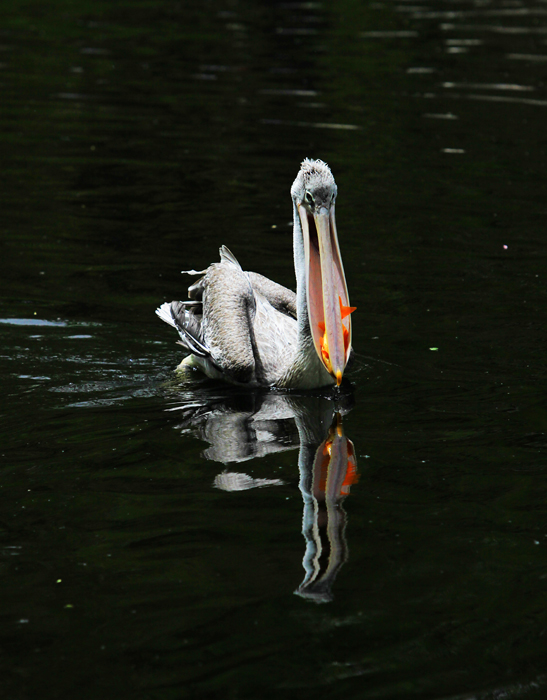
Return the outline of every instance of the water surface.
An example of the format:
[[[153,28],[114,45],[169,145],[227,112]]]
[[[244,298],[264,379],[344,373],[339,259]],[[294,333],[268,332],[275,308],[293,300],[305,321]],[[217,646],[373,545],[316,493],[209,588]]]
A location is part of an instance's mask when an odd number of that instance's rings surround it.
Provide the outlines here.
[[[546,222],[547,8],[544,2],[490,2],[310,3],[210,2],[193,5],[163,2],[55,2],[47,4],[13,2],[0,31],[2,102],[0,365],[3,378],[0,501],[2,692],[9,698],[314,698],[541,698],[545,692],[546,468]],[[181,359],[175,336],[153,314],[159,302],[185,297],[183,269],[205,267],[227,244],[243,265],[293,288],[290,185],[304,156],[324,158],[332,167],[339,187],[337,224],[354,313],[355,366],[342,396],[251,394],[199,378],[181,379],[172,371]]]

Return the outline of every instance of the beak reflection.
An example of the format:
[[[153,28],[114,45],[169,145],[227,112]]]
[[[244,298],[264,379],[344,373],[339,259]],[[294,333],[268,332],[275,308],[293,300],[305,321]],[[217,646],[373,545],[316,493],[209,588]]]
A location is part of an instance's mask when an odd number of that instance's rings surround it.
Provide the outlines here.
[[[328,602],[333,598],[331,590],[336,577],[349,556],[346,538],[346,514],[342,505],[359,479],[355,450],[352,442],[344,434],[341,410],[334,409],[332,401],[322,397],[299,397],[274,394],[257,395],[245,394],[212,401],[209,396],[209,403],[195,401],[170,410],[184,420],[179,426],[186,434],[189,430],[210,444],[202,453],[203,458],[223,463],[227,467],[214,478],[214,487],[226,492],[247,491],[251,499],[255,488],[276,487],[291,489],[291,482],[295,486],[294,467],[271,475],[261,471],[258,458],[284,451],[298,449],[299,488],[303,499],[303,522],[302,531],[305,541],[303,561],[305,576],[295,593],[307,600],[319,603]],[[253,460],[252,475],[236,470],[231,465]],[[353,396],[347,392],[340,397],[344,412],[351,410]],[[272,523],[263,526],[271,528]]]
[[[340,413],[336,413],[325,439],[318,448],[310,469],[301,470],[300,488],[304,501],[303,534],[306,540],[306,552],[302,563],[306,573],[303,581],[295,593],[305,598],[319,603],[332,601],[331,587],[340,569],[348,558],[348,548],[345,534],[347,519],[342,503],[349,494],[352,485],[358,483],[359,477],[353,443],[344,435]]]

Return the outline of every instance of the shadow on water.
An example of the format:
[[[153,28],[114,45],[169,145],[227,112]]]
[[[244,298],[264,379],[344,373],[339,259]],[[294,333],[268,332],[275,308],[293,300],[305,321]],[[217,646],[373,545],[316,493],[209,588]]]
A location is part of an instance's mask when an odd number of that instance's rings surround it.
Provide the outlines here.
[[[303,565],[306,574],[296,593],[306,599],[318,603],[332,601],[331,588],[340,569],[349,556],[345,534],[347,517],[343,505],[352,485],[358,482],[357,462],[353,443],[344,435],[342,415],[349,412],[353,405],[353,393],[346,387],[336,398],[287,396],[277,393],[246,393],[208,401],[195,392],[190,402],[167,410],[180,412],[184,419],[179,427],[184,432],[190,430],[211,445],[201,453],[204,458],[226,464],[236,464],[284,451],[298,449],[299,486],[304,504],[302,532],[306,543]],[[283,485],[283,480],[275,478],[254,478],[242,472],[224,470],[214,478],[214,487],[229,492]]]

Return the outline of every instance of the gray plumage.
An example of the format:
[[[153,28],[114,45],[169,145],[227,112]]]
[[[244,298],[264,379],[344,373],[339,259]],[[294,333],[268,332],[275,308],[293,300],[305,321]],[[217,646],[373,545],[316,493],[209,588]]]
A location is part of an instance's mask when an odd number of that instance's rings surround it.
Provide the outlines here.
[[[278,385],[296,350],[297,330],[295,293],[257,273],[244,272],[233,254],[224,246],[220,250],[221,262],[210,265],[204,276],[188,288],[193,301],[164,303],[157,311],[158,316],[178,330],[181,338],[180,343],[194,356],[183,364],[198,367],[214,378],[220,375],[232,382],[256,385]]]
[[[188,290],[190,301],[165,303],[156,310],[156,315],[179,331],[181,344],[189,354],[180,365],[198,368],[210,377],[253,386],[272,386],[284,388],[312,388],[333,384],[333,379],[318,354],[310,331],[306,301],[303,233],[297,209],[313,191],[313,205],[333,207],[337,189],[331,171],[324,162],[305,159],[290,191],[293,199],[294,223],[295,266],[297,275],[297,294],[257,273],[244,271],[235,257],[224,245],[220,249],[220,261],[201,271],[191,270],[186,273],[202,275]]]

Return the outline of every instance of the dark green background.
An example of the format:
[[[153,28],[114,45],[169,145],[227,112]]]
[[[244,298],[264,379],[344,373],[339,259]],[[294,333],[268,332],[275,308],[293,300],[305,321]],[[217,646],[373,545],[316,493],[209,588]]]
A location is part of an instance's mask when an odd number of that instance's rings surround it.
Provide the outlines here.
[[[335,3],[197,2],[22,2],[3,2],[0,35],[0,317],[1,419],[0,450],[0,691],[9,700],[44,698],[402,698],[544,698],[546,645],[547,517],[546,292],[547,6],[540,2],[451,3],[435,0],[419,5],[339,0]],[[345,502],[349,558],[333,585],[334,602],[319,607],[292,594],[303,578],[302,502],[295,450],[229,467],[260,478],[282,478],[286,485],[229,494],[211,486],[222,465],[203,459],[204,441],[183,428],[176,408],[185,401],[228,398],[231,390],[201,382],[184,385],[171,372],[180,359],[173,333],[153,315],[158,303],[186,296],[180,269],[201,268],[217,258],[219,245],[228,244],[244,266],[293,287],[290,185],[304,156],[328,160],[338,182],[337,224],[354,313],[355,370],[350,376],[356,405],[343,422],[355,446],[361,479]]]

